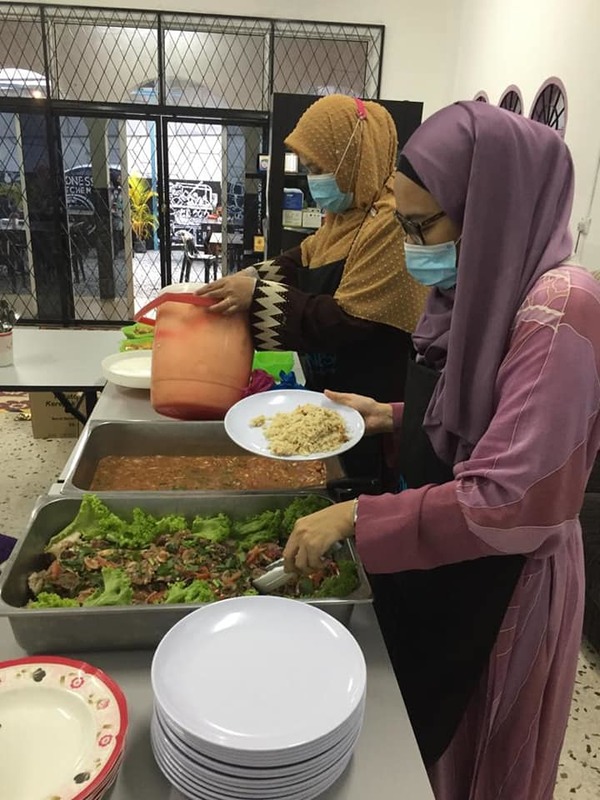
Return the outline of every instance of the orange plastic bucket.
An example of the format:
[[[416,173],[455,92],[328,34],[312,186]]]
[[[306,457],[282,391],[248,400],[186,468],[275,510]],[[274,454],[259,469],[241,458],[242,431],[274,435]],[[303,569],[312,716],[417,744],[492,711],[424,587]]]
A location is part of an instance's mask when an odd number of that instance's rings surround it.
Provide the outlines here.
[[[165,292],[139,311],[135,321],[153,322],[144,316],[153,309],[157,309],[152,357],[151,404],[157,412],[170,417],[188,420],[221,420],[230,407],[241,399],[248,384],[252,366],[253,350],[246,314],[226,315],[209,313],[206,309],[216,301],[189,293]]]

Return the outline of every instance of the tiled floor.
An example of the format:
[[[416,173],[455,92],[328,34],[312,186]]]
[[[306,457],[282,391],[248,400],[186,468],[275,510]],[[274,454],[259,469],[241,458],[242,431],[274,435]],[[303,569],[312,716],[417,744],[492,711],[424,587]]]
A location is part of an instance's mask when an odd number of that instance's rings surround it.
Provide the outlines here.
[[[115,274],[117,287],[116,298],[109,300],[99,299],[97,258],[94,250],[85,261],[84,269],[87,279],[74,285],[75,317],[80,320],[101,319],[118,321],[131,318],[133,311],[137,311],[155,297],[160,288],[160,254],[156,251],[148,251],[142,254],[133,254],[132,272],[127,271],[121,255],[115,261]],[[17,294],[13,294],[6,277],[3,265],[0,265],[0,290],[16,311],[26,317],[35,316],[36,308],[35,297],[27,286],[21,284]],[[179,282],[183,252],[180,248],[172,252],[172,283]],[[204,282],[204,270],[201,262],[197,261],[192,263],[190,282]],[[220,265],[217,270],[217,277],[221,276]],[[133,310],[130,300],[130,295],[133,299]]]
[[[17,420],[17,413],[0,412],[0,457],[4,464],[0,472],[0,532],[18,537],[23,532],[36,497],[46,492],[51,483],[58,477],[74,445],[74,440],[33,440],[29,422]],[[581,653],[569,727],[562,757],[554,800],[600,800],[600,655],[584,643]]]

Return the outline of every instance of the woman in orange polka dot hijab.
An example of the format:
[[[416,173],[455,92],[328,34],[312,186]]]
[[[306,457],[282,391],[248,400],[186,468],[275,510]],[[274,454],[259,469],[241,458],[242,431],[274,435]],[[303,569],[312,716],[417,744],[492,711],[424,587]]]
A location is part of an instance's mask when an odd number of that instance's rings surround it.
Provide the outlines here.
[[[402,230],[397,220],[392,186],[398,142],[394,122],[382,105],[341,95],[331,95],[314,102],[303,115],[286,140],[286,146],[297,154],[307,169],[309,188],[325,215],[322,227],[302,242],[301,246],[257,267],[258,276],[250,277],[247,272],[225,278],[199,290],[220,301],[214,308],[217,313],[250,312],[250,325],[257,350],[296,350],[300,355],[308,388],[320,391],[326,389],[367,394],[383,402],[404,398],[405,364],[412,350],[410,336],[422,312],[428,290],[409,277],[404,262]],[[381,478],[381,441],[365,441],[345,458],[346,472],[356,476]]]

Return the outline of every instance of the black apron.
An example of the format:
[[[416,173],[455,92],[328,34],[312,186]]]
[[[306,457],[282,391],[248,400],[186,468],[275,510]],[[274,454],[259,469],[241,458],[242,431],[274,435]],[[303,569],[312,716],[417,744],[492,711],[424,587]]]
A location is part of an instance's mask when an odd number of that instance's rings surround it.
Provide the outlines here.
[[[371,576],[377,614],[396,675],[424,761],[430,767],[446,750],[460,722],[467,705],[484,672],[508,605],[525,563],[525,557],[518,555],[490,557],[439,567],[431,570],[416,570],[390,575]],[[423,418],[438,378],[438,372],[411,361],[408,367],[405,394],[405,408],[401,433],[401,471],[409,488],[417,488],[428,483],[441,483],[453,480],[453,470],[437,457],[422,427]]]
[[[409,334],[389,326],[382,326],[374,331],[372,337],[337,348],[335,352],[299,353],[307,388],[320,392],[326,389],[342,392],[350,392],[370,396],[381,402],[402,401],[406,367],[412,348],[412,342]],[[346,475],[362,482],[372,481],[371,493],[380,490],[386,479],[383,452],[383,436],[366,437],[356,446],[346,453],[341,458]],[[346,258],[320,267],[298,270],[298,288],[303,292],[314,295],[334,295],[341,281]]]

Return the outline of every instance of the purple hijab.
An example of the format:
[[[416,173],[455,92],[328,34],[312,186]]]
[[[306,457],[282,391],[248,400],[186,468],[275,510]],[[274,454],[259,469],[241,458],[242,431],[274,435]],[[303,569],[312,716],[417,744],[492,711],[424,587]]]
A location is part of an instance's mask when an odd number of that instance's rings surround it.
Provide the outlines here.
[[[568,228],[573,196],[573,168],[569,151],[559,135],[550,128],[499,108],[476,102],[460,102],[440,111],[421,124],[402,152],[443,210],[462,230],[456,288],[450,291],[432,290],[413,339],[417,352],[428,365],[441,369],[441,376],[425,416],[424,427],[438,456],[450,465],[465,459],[486,430],[494,413],[494,390],[498,370],[505,355],[514,318],[525,297],[541,275],[570,257],[573,243]]]

